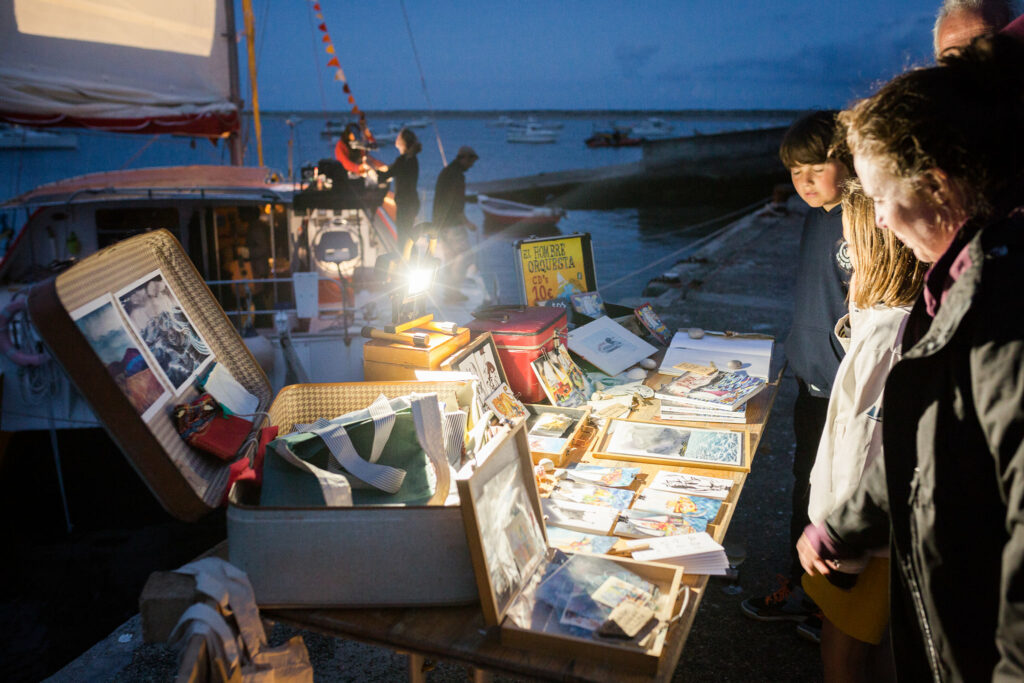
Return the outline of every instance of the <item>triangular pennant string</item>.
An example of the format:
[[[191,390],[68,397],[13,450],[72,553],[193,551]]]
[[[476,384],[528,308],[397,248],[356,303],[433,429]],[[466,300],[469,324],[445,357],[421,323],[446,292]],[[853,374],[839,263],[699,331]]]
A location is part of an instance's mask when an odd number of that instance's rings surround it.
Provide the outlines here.
[[[364,136],[370,144],[375,143],[375,139],[366,122],[366,116],[355,103],[355,99],[347,82],[347,78],[342,68],[322,14],[321,14],[321,2],[314,2],[313,7],[316,13],[316,18],[321,22],[318,26],[319,30],[324,33],[321,41],[326,45],[325,52],[332,57],[327,62],[327,67],[332,67],[336,69],[334,80],[343,83],[343,91],[346,95],[352,111],[358,118]]]

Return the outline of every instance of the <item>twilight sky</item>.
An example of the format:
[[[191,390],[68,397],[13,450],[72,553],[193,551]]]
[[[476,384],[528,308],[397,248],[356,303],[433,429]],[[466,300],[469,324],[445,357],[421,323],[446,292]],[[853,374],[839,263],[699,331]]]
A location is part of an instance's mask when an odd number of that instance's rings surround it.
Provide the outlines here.
[[[931,60],[931,29],[939,0],[851,0],[845,3],[811,0],[406,0],[406,8],[435,109],[752,109],[840,107],[908,67]],[[359,107],[366,110],[427,108],[399,0],[320,0],[324,20]],[[310,0],[253,0],[257,25],[257,47],[261,108],[269,110],[340,110],[348,108],[340,83],[334,82]],[[245,64],[242,60],[244,99],[249,100]],[[238,2],[237,25],[242,28],[242,13]]]

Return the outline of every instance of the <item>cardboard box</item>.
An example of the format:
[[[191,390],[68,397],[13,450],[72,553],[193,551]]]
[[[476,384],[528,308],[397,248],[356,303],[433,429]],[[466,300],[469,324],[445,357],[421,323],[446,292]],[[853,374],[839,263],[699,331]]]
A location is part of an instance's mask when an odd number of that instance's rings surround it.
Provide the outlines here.
[[[656,585],[661,593],[656,614],[658,621],[643,644],[597,637],[584,637],[550,633],[518,625],[509,615],[521,593],[536,581],[558,551],[548,548],[539,498],[528,452],[525,430],[522,425],[494,439],[477,458],[479,465],[475,471],[457,479],[466,532],[485,621],[489,626],[499,626],[502,645],[550,652],[646,673],[656,672],[665,641],[665,636],[679,596],[682,568],[656,563],[646,563],[623,558],[605,558]]]

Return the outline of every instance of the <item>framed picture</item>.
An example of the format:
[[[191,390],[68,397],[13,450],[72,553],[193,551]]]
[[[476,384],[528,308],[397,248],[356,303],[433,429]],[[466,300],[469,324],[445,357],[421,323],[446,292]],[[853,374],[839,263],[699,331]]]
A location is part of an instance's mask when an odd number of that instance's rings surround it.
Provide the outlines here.
[[[597,449],[601,454],[612,458],[665,464],[686,465],[749,471],[749,464],[745,455],[745,433],[741,431],[716,430],[692,428],[656,423],[611,419],[607,423]]]
[[[605,373],[611,376],[617,375],[657,351],[655,347],[607,317],[601,317],[594,321],[570,331],[568,337],[568,343],[570,350],[582,357]]]
[[[155,270],[116,293],[116,297],[132,330],[142,342],[151,359],[155,361],[154,368],[176,396],[192,383],[213,360],[213,355],[204,339],[185,311],[159,270]]]
[[[486,405],[500,418],[508,421],[510,424],[515,425],[525,420],[529,414],[525,407],[515,396],[511,391],[507,384],[502,383],[499,388],[486,399]]]
[[[591,239],[588,233],[535,237],[514,242],[519,267],[515,269],[526,306],[538,305],[540,301],[556,299],[568,300],[573,293],[595,291],[597,287]]]
[[[90,346],[104,364],[112,378],[144,421],[148,421],[167,401],[169,392],[148,358],[141,350],[139,343],[129,330],[112,296],[106,294],[71,312],[70,316],[86,338]]]
[[[473,340],[463,349],[444,362],[443,366],[452,370],[471,373],[478,378],[481,397],[486,398],[491,396],[499,389],[502,384],[507,384],[507,378],[490,332],[485,332]]]

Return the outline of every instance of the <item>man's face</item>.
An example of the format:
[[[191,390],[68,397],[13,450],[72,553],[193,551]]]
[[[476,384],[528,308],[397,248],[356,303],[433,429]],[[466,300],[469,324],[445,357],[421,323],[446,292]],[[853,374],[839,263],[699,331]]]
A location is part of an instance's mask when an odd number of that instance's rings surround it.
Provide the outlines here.
[[[474,165],[476,161],[476,157],[473,157],[460,157],[460,159],[463,169],[467,171]]]
[[[968,10],[960,10],[949,13],[941,23],[938,29],[936,37],[936,58],[954,54],[967,45],[976,37],[985,33],[989,33],[993,30],[979,13]]]

